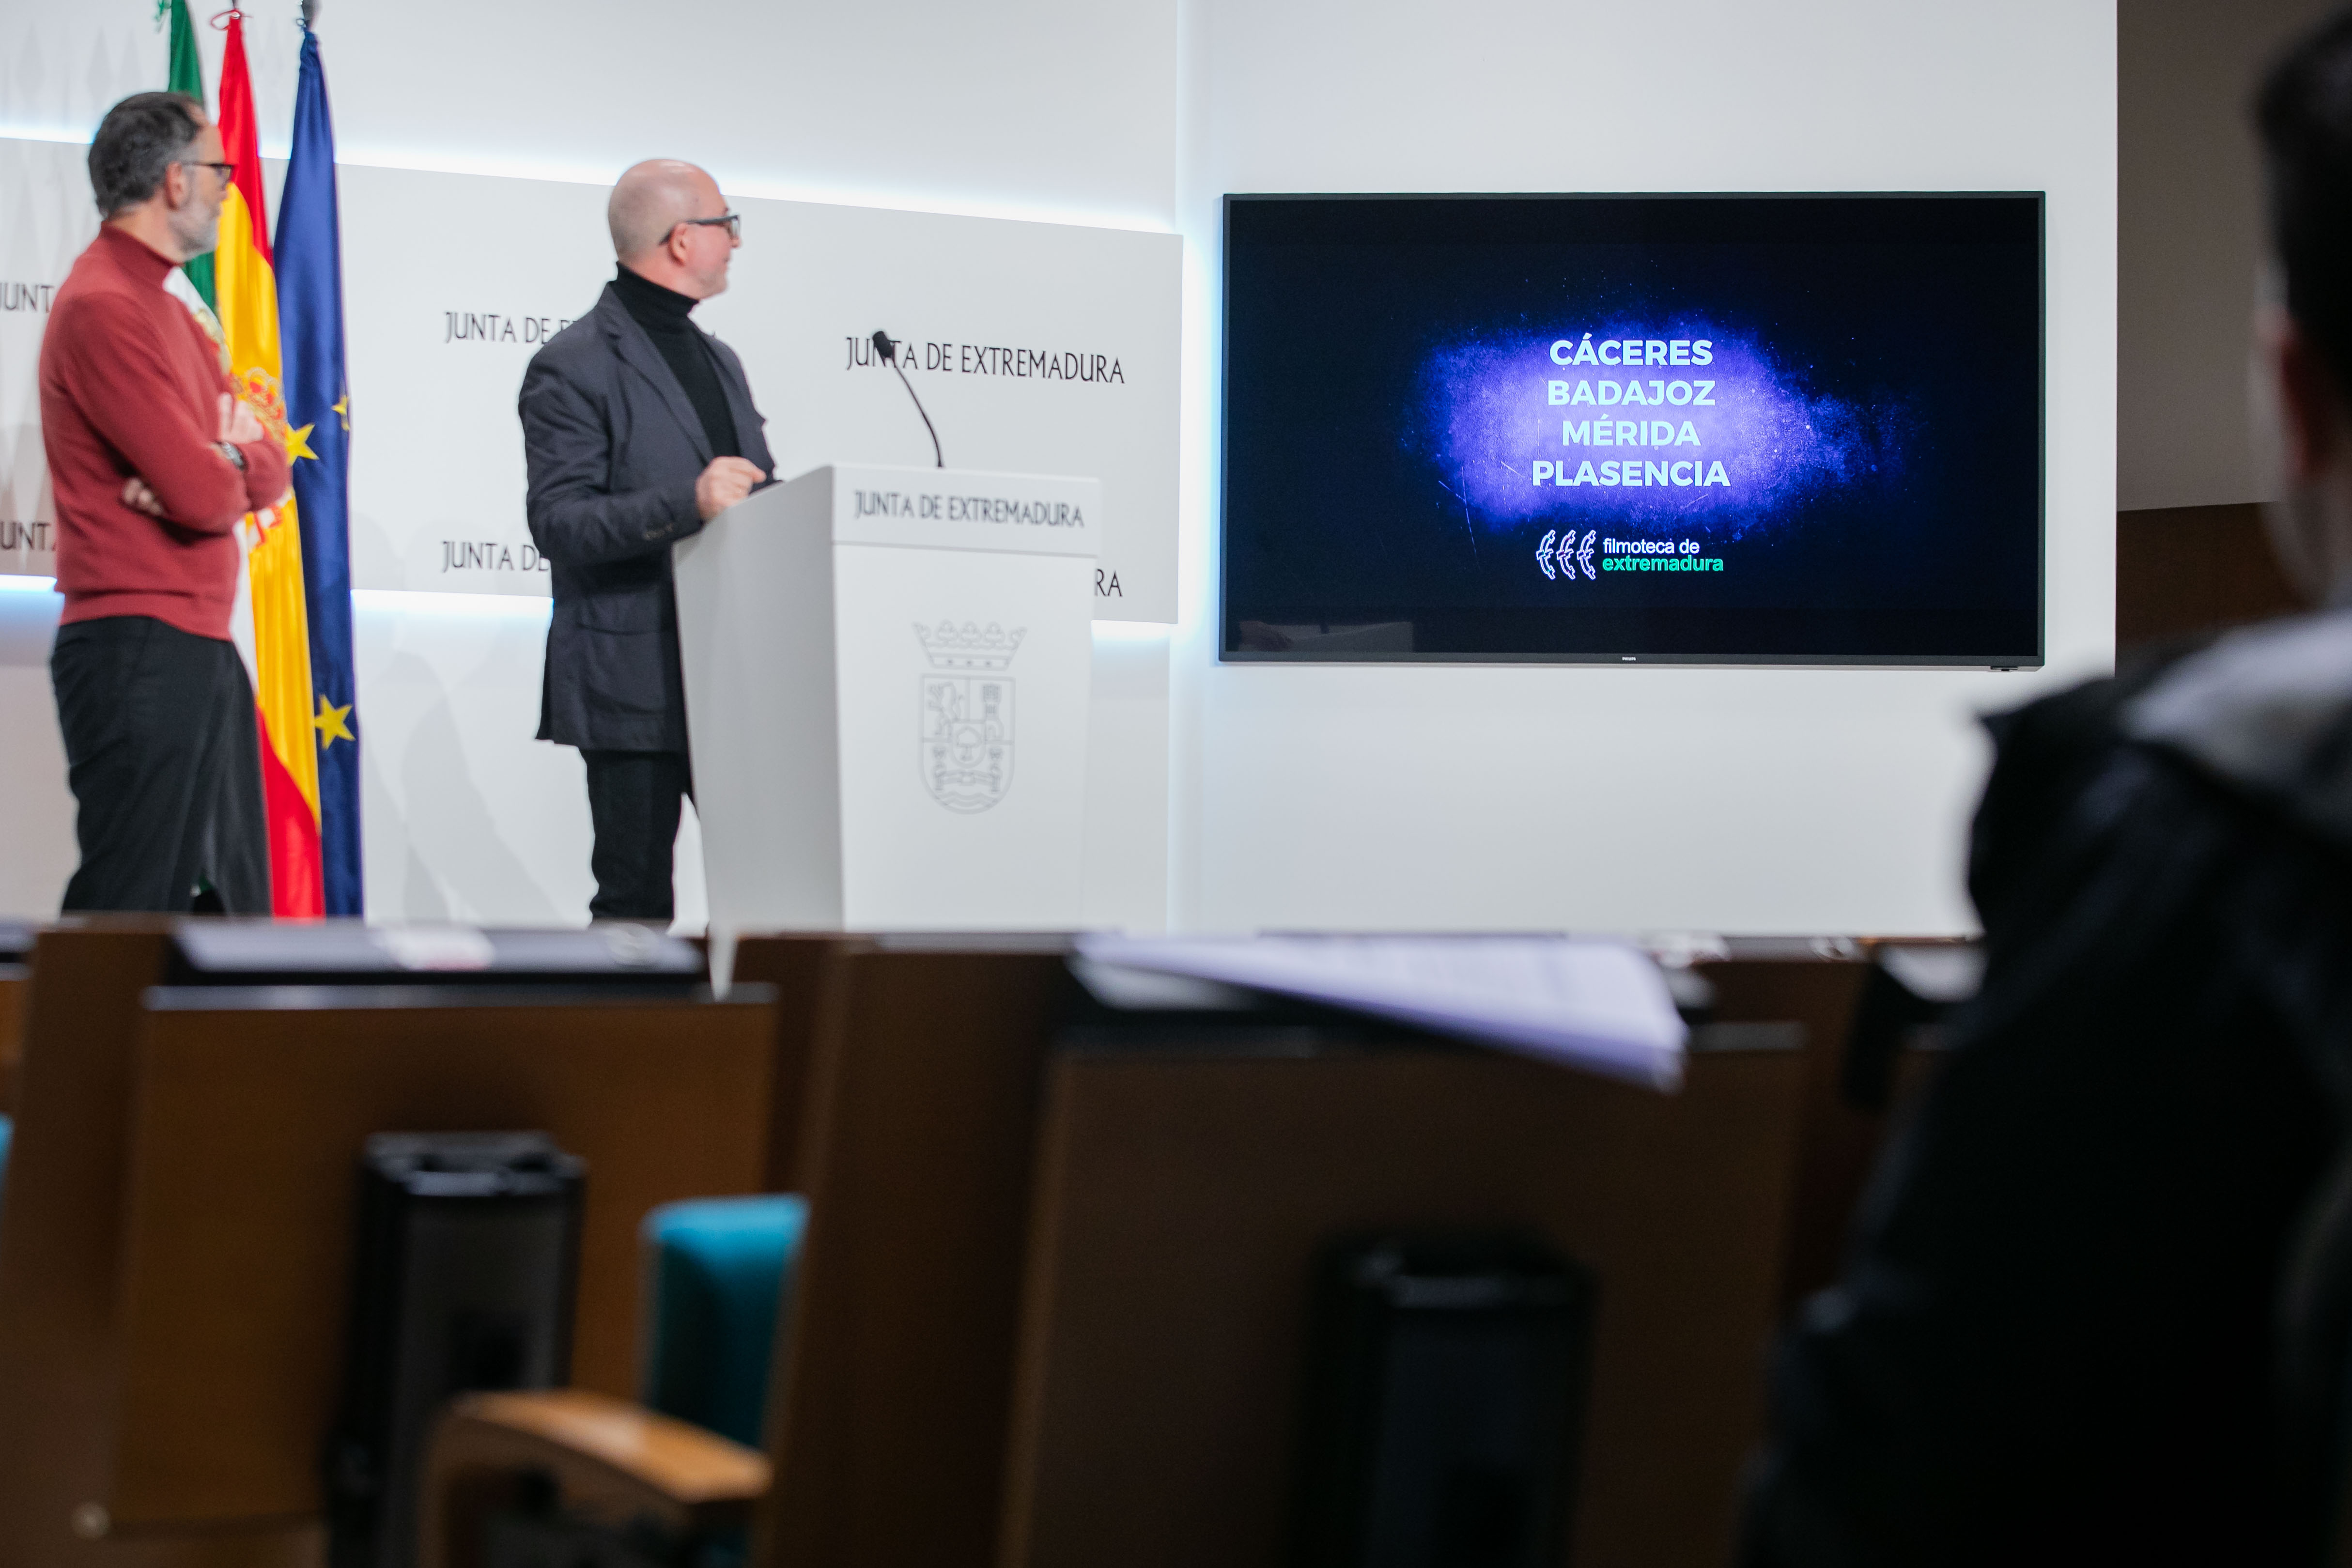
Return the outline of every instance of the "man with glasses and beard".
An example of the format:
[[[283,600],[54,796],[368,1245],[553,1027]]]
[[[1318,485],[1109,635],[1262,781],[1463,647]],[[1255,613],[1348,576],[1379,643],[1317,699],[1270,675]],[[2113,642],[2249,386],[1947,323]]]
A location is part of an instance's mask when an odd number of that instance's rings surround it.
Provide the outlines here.
[[[58,587],[66,601],[50,665],[77,818],[80,862],[64,894],[64,910],[186,911],[194,907],[267,915],[270,903],[255,698],[228,627],[242,562],[236,532],[243,517],[278,505],[289,494],[288,457],[234,389],[215,346],[165,284],[172,268],[214,249],[229,174],[219,133],[193,98],[163,92],[137,94],[113,106],[96,132],[87,162],[102,227],[56,293],[38,362],[39,416],[58,517]]]
[[[553,605],[546,653],[540,737],[582,752],[593,826],[592,918],[669,922],[673,915],[673,847],[684,800],[692,794],[670,550],[767,479],[773,465],[739,358],[688,320],[696,304],[724,290],[740,226],[708,173],[677,160],[652,160],[625,171],[610,196],[607,219],[619,267],[593,311],[557,334],[530,362],[519,399],[529,473],[526,513],[535,544],[551,564]]]

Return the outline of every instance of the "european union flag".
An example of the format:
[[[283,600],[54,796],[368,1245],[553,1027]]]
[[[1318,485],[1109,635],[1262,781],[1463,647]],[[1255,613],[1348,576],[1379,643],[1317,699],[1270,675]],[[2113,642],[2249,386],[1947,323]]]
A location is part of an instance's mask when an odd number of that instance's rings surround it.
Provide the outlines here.
[[[349,394],[346,380],[334,147],[328,99],[317,39],[307,31],[302,44],[290,156],[283,187],[275,250],[286,410],[290,427],[308,430],[310,457],[298,457],[292,471],[300,532],[312,680],[325,910],[331,917],[363,914],[358,721],[352,647],[349,536]]]

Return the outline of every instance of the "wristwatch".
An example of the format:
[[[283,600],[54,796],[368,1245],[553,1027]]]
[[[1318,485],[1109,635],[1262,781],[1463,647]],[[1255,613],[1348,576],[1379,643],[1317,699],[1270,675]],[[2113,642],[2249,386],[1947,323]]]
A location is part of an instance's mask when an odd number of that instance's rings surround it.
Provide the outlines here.
[[[216,443],[217,449],[241,472],[246,471],[247,467],[247,459],[239,447],[230,443],[225,441]]]

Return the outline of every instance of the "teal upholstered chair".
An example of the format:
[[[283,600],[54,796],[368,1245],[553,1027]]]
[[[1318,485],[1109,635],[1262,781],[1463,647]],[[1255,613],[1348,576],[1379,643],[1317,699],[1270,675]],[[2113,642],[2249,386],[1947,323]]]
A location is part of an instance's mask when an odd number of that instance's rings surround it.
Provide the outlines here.
[[[660,1413],[698,1425],[753,1448],[761,1446],[771,1362],[806,1223],[807,1205],[797,1194],[767,1195],[677,1202],[650,1211],[643,1226],[649,1297],[643,1404]]]

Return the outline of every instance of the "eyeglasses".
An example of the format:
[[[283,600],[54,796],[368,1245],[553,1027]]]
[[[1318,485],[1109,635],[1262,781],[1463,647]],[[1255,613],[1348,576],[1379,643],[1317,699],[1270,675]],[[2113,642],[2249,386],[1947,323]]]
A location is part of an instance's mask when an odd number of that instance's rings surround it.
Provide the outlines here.
[[[236,165],[231,162],[184,161],[182,166],[191,169],[197,168],[208,168],[216,172],[225,184],[233,182]]]
[[[698,226],[723,226],[727,228],[730,239],[740,241],[741,219],[740,215],[730,212],[721,216],[684,220],[680,220],[681,225]]]

